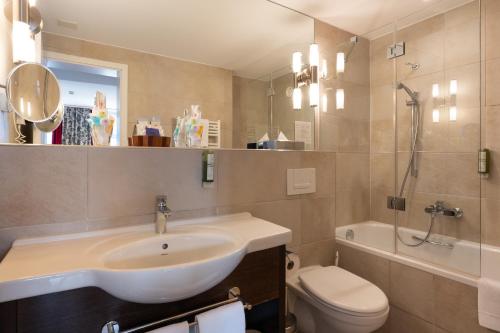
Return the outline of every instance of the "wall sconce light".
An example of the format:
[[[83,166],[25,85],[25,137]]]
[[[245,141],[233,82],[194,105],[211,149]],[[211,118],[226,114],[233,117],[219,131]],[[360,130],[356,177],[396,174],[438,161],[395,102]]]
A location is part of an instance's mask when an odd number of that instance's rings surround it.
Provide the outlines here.
[[[449,110],[449,119],[452,123],[453,122],[457,121],[457,107],[455,106],[451,106]]]
[[[440,121],[440,113],[439,109],[434,109],[432,113],[432,119],[433,123],[439,123]]]
[[[5,15],[9,21],[13,23],[12,34],[12,54],[14,63],[29,62],[35,62],[36,58],[36,49],[34,35],[40,32],[43,27],[43,23],[40,12],[35,6],[36,4],[36,0],[13,0],[6,3],[4,10]]]
[[[337,89],[336,92],[336,106],[337,110],[343,110],[345,106],[345,96],[344,89]]]
[[[326,93],[324,95],[323,93],[322,100],[322,110],[325,114],[328,110],[328,97]]]
[[[345,72],[345,54],[342,52],[338,53],[337,52],[337,57],[336,68],[337,74],[341,74]]]
[[[14,63],[27,62],[34,62],[36,58],[36,52],[35,41],[32,37],[29,25],[27,23],[19,21],[14,21],[12,29],[12,54]]]
[[[318,75],[319,69],[319,48],[318,44],[311,44],[309,50],[309,65],[302,69],[302,55],[299,51],[292,54],[292,68],[294,75],[294,86],[293,101],[294,109],[300,109],[299,104],[299,100],[300,88],[304,86],[309,86],[309,105],[312,107],[318,107],[320,102],[320,98],[319,79]],[[326,61],[323,59],[322,70],[322,77],[327,75],[327,68]]]
[[[323,79],[327,79],[328,73],[328,67],[326,59],[324,59],[322,60],[321,73],[321,78]]]
[[[449,94],[452,96],[457,95],[458,89],[458,84],[457,80],[452,80],[450,81],[449,90]]]
[[[439,84],[436,83],[432,85],[432,97],[434,98],[438,98],[440,94],[440,89]]]
[[[297,88],[299,87],[293,89],[292,99],[293,103],[293,109],[298,110],[300,110],[302,106],[302,95],[301,88]]]
[[[319,88],[319,84],[317,83],[311,83],[309,87],[309,103],[311,107],[317,107],[319,104],[320,95]]]

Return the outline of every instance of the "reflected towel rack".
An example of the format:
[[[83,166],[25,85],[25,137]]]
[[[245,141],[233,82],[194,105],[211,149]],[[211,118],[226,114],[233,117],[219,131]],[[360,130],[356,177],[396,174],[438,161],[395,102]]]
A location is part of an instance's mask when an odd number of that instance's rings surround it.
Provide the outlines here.
[[[133,333],[149,329],[157,328],[157,326],[165,325],[174,322],[178,321],[186,317],[198,314],[218,307],[236,302],[241,301],[245,310],[252,310],[252,305],[244,301],[240,296],[240,290],[238,287],[234,287],[228,290],[228,298],[227,300],[216,303],[200,308],[167,318],[163,319],[150,323],[135,327],[131,329],[120,331],[119,323],[116,321],[111,321],[106,323],[102,328],[101,333]],[[189,327],[197,327],[197,322],[196,321],[189,323]]]

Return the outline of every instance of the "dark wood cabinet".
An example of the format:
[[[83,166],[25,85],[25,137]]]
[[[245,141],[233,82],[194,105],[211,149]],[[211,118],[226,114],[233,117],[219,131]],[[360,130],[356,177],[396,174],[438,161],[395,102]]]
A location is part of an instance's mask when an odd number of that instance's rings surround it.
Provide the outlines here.
[[[112,296],[98,288],[91,287],[44,295],[0,304],[0,333],[55,333],[59,332],[86,333],[100,332],[105,323],[112,320],[118,321],[122,329],[127,329],[159,320],[225,300],[231,287],[240,287],[242,299],[255,307],[246,313],[248,327],[258,329],[265,333],[285,333],[285,246],[274,248],[248,254],[234,271],[223,281],[213,288],[199,295],[185,300],[162,304],[140,304],[123,301]],[[190,320],[194,318],[184,318]]]

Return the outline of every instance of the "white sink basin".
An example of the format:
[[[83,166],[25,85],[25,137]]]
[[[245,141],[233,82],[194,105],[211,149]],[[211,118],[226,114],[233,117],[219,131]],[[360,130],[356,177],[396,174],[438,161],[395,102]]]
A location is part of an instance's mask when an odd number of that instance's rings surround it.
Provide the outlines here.
[[[240,240],[222,233],[211,233],[183,232],[179,233],[152,236],[125,244],[113,249],[103,256],[104,265],[107,269],[96,272],[100,287],[118,298],[129,301],[143,303],[163,303],[188,298],[203,292],[218,284],[233,271],[243,258],[246,252],[245,244]]]
[[[211,288],[220,282],[232,272],[247,253],[258,251],[285,244],[291,240],[291,230],[254,217],[247,213],[232,215],[203,218],[173,222],[169,223],[168,232],[163,235],[156,235],[152,224],[67,235],[20,240],[16,240],[9,252],[0,265],[0,303],[23,298],[91,286],[98,287],[123,300],[142,303],[164,303],[192,297]]]

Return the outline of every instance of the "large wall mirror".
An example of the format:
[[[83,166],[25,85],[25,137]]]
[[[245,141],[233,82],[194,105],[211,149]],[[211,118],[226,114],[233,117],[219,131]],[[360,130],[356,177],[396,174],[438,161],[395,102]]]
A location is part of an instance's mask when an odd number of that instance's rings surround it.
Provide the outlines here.
[[[244,148],[264,139],[279,139],[304,142],[303,149],[314,149],[317,135],[317,108],[312,108],[304,97],[301,110],[293,110],[294,75],[292,71],[292,56],[295,51],[303,52],[306,63],[310,45],[314,42],[314,19],[266,0],[180,0],[158,1],[39,0],[37,5],[43,18],[44,24],[41,40],[41,62],[58,78],[64,111],[62,126],[55,131],[36,134],[28,138],[28,143],[58,143],[72,145],[89,145],[92,139],[88,128],[92,123],[87,120],[94,106],[105,97],[105,106],[110,118],[114,119],[114,128],[109,144],[126,146],[137,129],[136,124],[160,124],[163,136],[175,136],[176,127],[186,112],[200,113],[217,131],[218,137],[211,146],[225,148]]]

